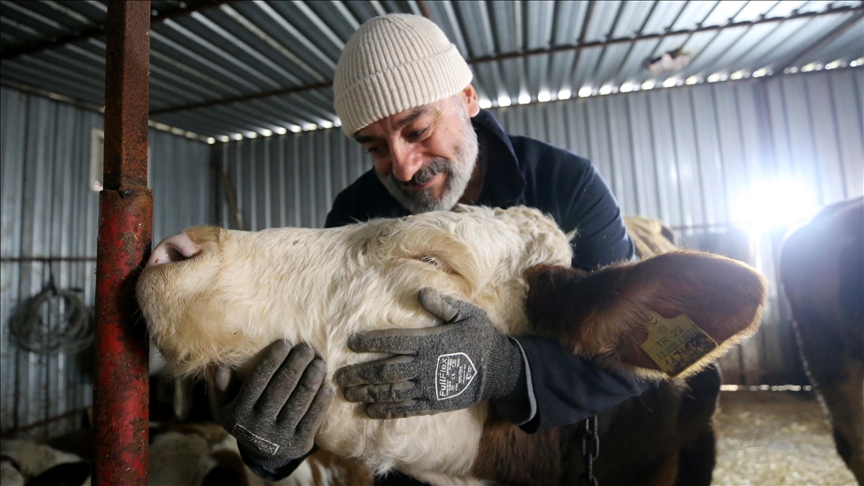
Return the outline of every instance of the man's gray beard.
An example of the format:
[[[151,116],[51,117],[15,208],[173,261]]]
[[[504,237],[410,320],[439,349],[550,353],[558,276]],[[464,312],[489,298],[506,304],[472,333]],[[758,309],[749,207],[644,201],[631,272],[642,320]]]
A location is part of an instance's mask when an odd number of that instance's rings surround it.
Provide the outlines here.
[[[395,198],[413,214],[439,210],[450,210],[455,206],[464,193],[472,175],[476,164],[479,150],[477,135],[466,112],[463,107],[462,112],[462,142],[454,152],[454,162],[442,157],[436,157],[415,173],[410,182],[403,182],[396,179],[392,172],[384,176],[378,175],[381,181],[391,194]],[[406,193],[402,188],[424,184],[442,171],[448,174],[441,198],[437,201],[431,197],[428,190]]]

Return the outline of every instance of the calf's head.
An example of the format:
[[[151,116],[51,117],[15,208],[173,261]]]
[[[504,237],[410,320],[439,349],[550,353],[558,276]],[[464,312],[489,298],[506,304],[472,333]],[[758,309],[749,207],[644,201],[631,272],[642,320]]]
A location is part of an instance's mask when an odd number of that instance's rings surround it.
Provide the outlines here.
[[[309,342],[320,353],[327,353],[329,345],[344,347],[343,337],[362,329],[433,325],[433,319],[421,311],[416,296],[419,289],[428,285],[483,307],[507,330],[524,325],[522,270],[540,263],[568,265],[572,254],[566,237],[552,222],[537,211],[525,208],[499,209],[460,207],[459,213],[439,212],[331,229],[278,228],[256,232],[233,231],[214,227],[196,227],[167,239],[155,249],[138,283],[137,296],[154,341],[175,371],[184,374],[200,373],[211,363],[224,363],[237,368],[274,339]]]

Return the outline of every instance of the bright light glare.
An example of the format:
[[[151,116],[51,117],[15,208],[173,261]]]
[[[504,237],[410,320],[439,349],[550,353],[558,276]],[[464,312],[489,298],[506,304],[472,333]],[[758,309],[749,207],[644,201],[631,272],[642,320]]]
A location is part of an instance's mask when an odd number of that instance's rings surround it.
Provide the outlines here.
[[[601,86],[601,87],[598,92],[598,94],[603,95],[607,95],[612,93],[613,92],[613,88],[612,86],[607,84],[608,85]]]
[[[734,220],[751,224],[757,229],[767,229],[772,227],[785,225],[805,220],[813,216],[820,208],[814,187],[801,181],[786,179],[779,179],[755,185],[751,188],[750,192],[735,201],[732,208]]]
[[[492,107],[492,103],[489,99],[483,98],[482,97],[479,101],[479,107],[483,109],[487,109]]]
[[[505,96],[500,96],[498,99],[498,105],[502,107],[506,107],[511,105],[512,101],[509,97]]]
[[[620,92],[625,93],[633,91],[634,87],[632,83],[630,82],[626,82],[620,86]]]
[[[551,97],[550,93],[546,90],[541,90],[538,94],[537,98],[538,102],[546,102],[550,101]]]
[[[275,133],[282,135],[286,134],[288,130],[284,127],[277,127],[275,128],[274,129]]]
[[[590,86],[584,86],[578,91],[577,95],[580,97],[589,97],[592,93],[592,87]]]
[[[571,90],[565,89],[560,91],[559,90],[557,98],[560,100],[566,100],[571,98],[572,94]]]
[[[273,135],[274,132],[268,129],[262,129],[260,132],[261,135],[265,137],[269,137]]]
[[[210,137],[207,138],[207,143],[213,145],[211,144],[215,144],[216,140],[214,139],[216,138]]]
[[[334,126],[333,122],[325,120],[320,123],[320,126],[326,129],[333,128]]]

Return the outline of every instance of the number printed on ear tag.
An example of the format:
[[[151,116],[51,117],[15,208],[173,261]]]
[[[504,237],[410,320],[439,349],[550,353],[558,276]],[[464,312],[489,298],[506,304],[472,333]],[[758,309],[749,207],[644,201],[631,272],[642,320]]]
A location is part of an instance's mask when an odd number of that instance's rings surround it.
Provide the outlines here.
[[[647,340],[641,346],[656,364],[668,375],[674,378],[716,348],[718,344],[693,321],[686,315],[682,314],[670,319],[665,318],[649,310],[643,314],[649,332]]]

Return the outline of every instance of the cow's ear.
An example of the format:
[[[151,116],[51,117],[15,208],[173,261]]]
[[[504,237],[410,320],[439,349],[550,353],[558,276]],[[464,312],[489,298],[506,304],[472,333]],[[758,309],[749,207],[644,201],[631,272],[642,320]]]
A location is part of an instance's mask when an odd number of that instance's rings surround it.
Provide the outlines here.
[[[456,226],[448,227],[444,218],[428,216],[424,218],[408,218],[376,239],[382,257],[387,260],[411,259],[434,268],[444,273],[451,275],[463,281],[462,285],[469,294],[483,286],[489,278],[488,274],[494,266],[485,260],[491,258],[490,251],[485,252],[478,248],[472,249],[476,243],[471,236],[470,227]]]
[[[433,233],[419,245],[412,249],[413,258],[434,266],[439,270],[463,280],[471,292],[485,285],[491,265],[483,261],[482,257],[475,252],[465,240],[446,232],[442,231]]]
[[[538,266],[525,273],[529,288],[526,304],[526,311],[537,333],[552,337],[581,355],[599,357],[605,362],[649,375],[688,375],[700,370],[722,355],[733,345],[756,332],[759,325],[767,288],[767,280],[748,266],[727,258],[698,252],[674,251],[647,259],[638,263],[613,266],[588,274],[564,267]]]

